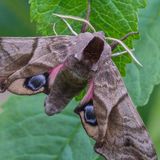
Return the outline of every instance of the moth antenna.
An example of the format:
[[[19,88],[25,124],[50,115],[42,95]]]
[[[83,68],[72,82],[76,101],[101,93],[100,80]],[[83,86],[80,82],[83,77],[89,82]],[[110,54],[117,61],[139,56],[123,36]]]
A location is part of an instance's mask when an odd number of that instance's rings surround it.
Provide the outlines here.
[[[139,62],[131,51],[121,40],[109,37],[106,37],[105,39],[118,42],[120,45],[124,47],[124,48],[129,54],[132,58],[139,66],[143,67],[143,65]]]
[[[88,20],[78,17],[72,16],[68,16],[59,14],[55,14],[55,13],[52,15],[65,19],[70,19],[82,22],[86,23],[92,30],[94,32],[96,32],[95,28],[94,28]]]
[[[87,8],[86,15],[85,19],[88,21],[89,21],[91,10],[91,0],[88,0]],[[82,33],[86,32],[88,27],[88,24],[87,23],[83,23],[81,30]]]
[[[110,56],[115,57],[128,53],[126,50],[124,51],[115,53]],[[129,51],[133,52],[135,51],[135,50],[134,48]]]
[[[128,37],[132,35],[139,34],[139,32],[130,32],[128,33],[123,37],[119,40],[123,41],[128,38]],[[110,44],[112,51],[116,48],[119,43],[118,42],[114,42]]]
[[[56,23],[54,23],[53,26],[53,31],[56,36],[58,35],[56,31]]]
[[[73,29],[69,23],[63,18],[62,19],[69,29],[73,35],[77,36],[78,35]]]

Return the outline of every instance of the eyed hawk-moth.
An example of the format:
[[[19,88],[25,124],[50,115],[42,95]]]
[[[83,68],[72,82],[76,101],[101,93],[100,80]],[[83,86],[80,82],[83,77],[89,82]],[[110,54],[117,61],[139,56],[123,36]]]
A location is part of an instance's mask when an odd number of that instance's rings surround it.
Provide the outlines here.
[[[95,147],[95,151],[103,155],[106,159],[113,160],[152,160],[157,159],[155,151],[150,138],[139,115],[134,106],[131,99],[128,94],[125,86],[118,70],[111,58],[111,47],[105,40],[103,32],[90,33],[87,32],[79,34],[78,36],[54,36],[46,37],[24,38],[10,38],[4,37],[0,38],[0,91],[3,92],[6,90],[16,94],[27,95],[37,94],[42,92],[47,94],[45,102],[45,111],[49,116],[62,111],[72,98],[78,94],[87,86],[88,89],[86,94],[75,110],[75,112],[79,114],[83,125],[88,135],[96,141]]]

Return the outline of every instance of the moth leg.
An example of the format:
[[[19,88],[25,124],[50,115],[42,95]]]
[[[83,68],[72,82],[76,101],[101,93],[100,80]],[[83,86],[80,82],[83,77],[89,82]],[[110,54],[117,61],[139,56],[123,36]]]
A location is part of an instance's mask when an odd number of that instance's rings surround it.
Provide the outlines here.
[[[91,1],[89,0],[88,1],[86,14],[86,18],[84,18],[88,21],[89,21],[91,10]],[[87,31],[88,25],[87,23],[83,23],[81,30],[81,33],[83,33]]]

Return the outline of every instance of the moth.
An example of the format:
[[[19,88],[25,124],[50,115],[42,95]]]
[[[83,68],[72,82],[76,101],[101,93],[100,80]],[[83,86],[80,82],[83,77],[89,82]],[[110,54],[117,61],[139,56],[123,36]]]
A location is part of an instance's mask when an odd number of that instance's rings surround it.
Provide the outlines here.
[[[88,135],[96,141],[95,148],[94,146],[96,152],[102,155],[107,159],[112,160],[126,159],[133,160],[153,160],[157,159],[155,151],[150,138],[139,115],[136,110],[128,93],[118,70],[111,58],[111,46],[105,41],[104,32],[99,32],[93,33],[85,32],[75,36],[58,36],[27,38],[8,38],[6,37],[0,38],[0,91],[3,92],[6,90],[16,94],[27,95],[37,94],[42,92],[47,94],[45,102],[45,111],[48,115],[52,115],[56,113],[61,112],[73,97],[78,94],[87,86],[87,90],[86,94],[77,107],[75,111],[80,117],[83,125]]]

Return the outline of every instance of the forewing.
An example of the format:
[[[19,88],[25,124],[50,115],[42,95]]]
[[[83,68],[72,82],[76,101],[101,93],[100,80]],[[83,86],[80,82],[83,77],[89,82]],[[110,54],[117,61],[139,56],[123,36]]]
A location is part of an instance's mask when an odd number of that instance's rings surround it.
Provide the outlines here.
[[[103,61],[100,65],[99,70],[94,80],[94,92],[93,103],[95,108],[95,112],[98,124],[98,138],[96,141],[95,150],[104,156],[109,159],[125,159],[136,160],[143,159],[147,160],[156,159],[156,154],[149,136],[140,117],[133,104],[128,94],[122,79],[118,70],[111,60]]]
[[[22,38],[0,38],[0,85],[3,90],[3,84],[11,74],[12,74],[21,68],[26,65],[31,58],[33,53],[33,51],[36,45],[35,39],[33,38],[24,39]]]
[[[0,78],[5,78],[7,77],[22,67],[26,65],[31,58],[33,54],[34,50],[36,47],[36,39],[34,38],[27,38],[29,39],[21,38],[1,38],[0,41]]]
[[[75,111],[80,115],[82,123],[85,129],[89,136],[96,140],[95,148],[96,152],[102,155],[107,159],[112,160],[117,160],[121,159],[126,160],[153,160],[157,159],[155,151],[153,147],[152,142],[137,111],[136,110],[128,94],[122,79],[118,70],[114,64],[109,57],[107,58],[102,58],[99,64],[98,70],[93,80],[94,82],[94,91],[92,99],[95,115],[96,115],[97,125],[95,126],[89,124],[85,121],[84,114],[83,106],[89,101],[86,100],[85,102],[81,101],[81,103]]]
[[[74,36],[57,36],[53,37],[49,37],[29,38],[1,38],[0,47],[0,84],[1,92],[5,91],[8,88],[9,91],[19,94],[33,94],[35,93],[27,89],[22,85],[26,78],[36,75],[41,74],[48,72],[59,64],[64,62],[67,56],[71,54],[70,49],[75,44],[73,43],[75,38]],[[44,90],[42,89],[40,90],[35,92],[36,93],[42,92]]]

